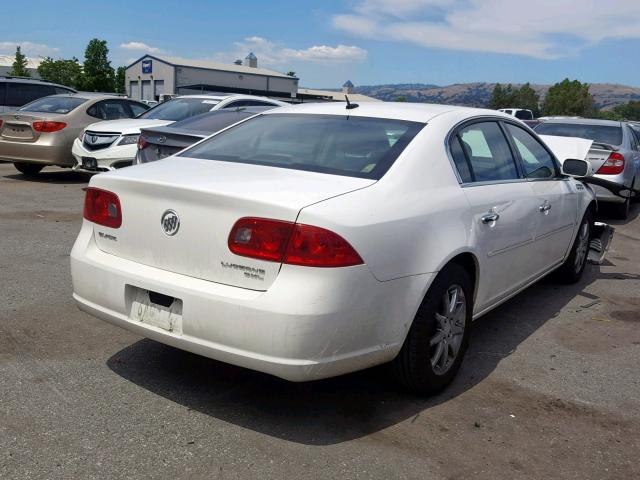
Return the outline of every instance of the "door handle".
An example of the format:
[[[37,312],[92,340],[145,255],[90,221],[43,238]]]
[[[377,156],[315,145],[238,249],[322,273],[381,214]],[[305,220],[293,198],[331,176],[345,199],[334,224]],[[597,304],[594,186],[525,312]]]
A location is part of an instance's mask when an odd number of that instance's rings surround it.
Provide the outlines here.
[[[542,213],[544,213],[550,210],[551,208],[551,204],[547,202],[545,202],[545,203],[539,206],[539,211]]]
[[[491,223],[496,221],[501,217],[498,213],[491,211],[490,212],[482,216],[481,219],[482,223],[486,224]]]

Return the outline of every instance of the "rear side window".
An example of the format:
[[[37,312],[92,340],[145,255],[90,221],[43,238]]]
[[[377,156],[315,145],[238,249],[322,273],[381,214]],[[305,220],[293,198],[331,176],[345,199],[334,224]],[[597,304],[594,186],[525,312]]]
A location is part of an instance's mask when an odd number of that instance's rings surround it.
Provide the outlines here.
[[[477,182],[502,181],[520,178],[512,153],[506,139],[499,126],[496,122],[481,122],[472,124],[461,129],[458,133],[458,137],[469,167],[471,177]]]
[[[463,183],[468,183],[474,181],[471,171],[469,163],[467,158],[462,147],[460,138],[457,135],[451,139],[450,144],[450,148],[453,159],[457,170],[460,176]]]
[[[272,114],[257,116],[217,135],[184,152],[181,156],[258,165],[262,165],[365,178],[380,179],[404,149],[425,124],[416,122],[353,116],[301,114]]]
[[[522,160],[525,176],[528,178],[552,178],[556,176],[556,166],[552,157],[542,145],[530,134],[521,128],[511,124],[506,124],[506,128],[513,140],[515,146]]]
[[[591,140],[596,143],[602,143],[615,146],[622,145],[622,129],[620,126],[567,123],[549,122],[544,122],[534,128],[539,135],[546,135],[572,137],[576,137]]]
[[[8,82],[8,86],[6,104],[7,106],[20,107],[35,100],[55,93],[53,86],[34,83]]]
[[[19,109],[19,111],[50,113],[67,114],[88,100],[76,97],[64,97],[50,96],[35,101]]]

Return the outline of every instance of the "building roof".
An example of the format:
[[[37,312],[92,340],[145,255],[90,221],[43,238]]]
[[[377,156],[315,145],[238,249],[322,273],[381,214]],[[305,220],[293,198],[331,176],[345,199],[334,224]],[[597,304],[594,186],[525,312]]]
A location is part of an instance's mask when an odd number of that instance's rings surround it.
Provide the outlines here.
[[[257,58],[253,52],[250,52],[246,57],[246,59],[257,60]]]
[[[308,95],[321,97],[325,97],[333,101],[345,101],[345,94],[341,91],[332,91],[322,90],[303,88],[299,88],[297,92],[298,95]],[[360,94],[353,93],[348,95],[350,101],[355,102],[380,102],[381,100],[375,98]]]
[[[173,66],[189,67],[233,72],[276,77],[297,79],[297,77],[292,77],[280,72],[268,69],[257,67],[251,67],[242,65],[221,63],[205,60],[186,59],[178,57],[173,57],[161,55],[153,55],[147,54],[128,65],[127,69],[147,57],[158,60]]]
[[[11,67],[15,60],[15,55],[0,55],[0,66],[6,66]],[[43,59],[39,58],[27,57],[27,68],[33,69],[37,69]]]
[[[349,80],[347,80],[343,85],[343,87],[354,87],[354,84]]]

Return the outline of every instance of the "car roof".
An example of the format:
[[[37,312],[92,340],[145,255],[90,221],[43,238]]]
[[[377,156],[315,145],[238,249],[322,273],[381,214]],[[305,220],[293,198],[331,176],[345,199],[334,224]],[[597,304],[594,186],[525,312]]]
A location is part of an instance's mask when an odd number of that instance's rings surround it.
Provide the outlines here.
[[[220,101],[232,98],[243,99],[265,100],[269,101],[280,102],[285,103],[280,100],[273,99],[268,97],[242,94],[190,94],[188,95],[180,95],[174,98],[186,98],[203,99],[216,100]]]
[[[568,117],[566,118],[556,118],[544,119],[544,124],[565,124],[588,125],[592,125],[613,126],[620,127],[622,124],[622,122],[613,120],[595,119],[581,118],[572,118]]]
[[[142,103],[137,100],[130,99],[126,97],[115,95],[104,94],[95,92],[78,92],[72,93],[51,95],[48,97],[57,97],[78,98],[82,98],[88,100],[116,99],[133,101],[138,103]]]
[[[347,102],[327,102],[325,103],[306,103],[282,107],[264,112],[265,115],[290,113],[295,114],[317,114],[374,117],[420,122],[424,123],[439,115],[450,112],[455,112],[460,115],[477,116],[484,115],[498,117],[513,120],[512,116],[495,110],[436,104],[401,102],[361,102],[357,108],[347,109]]]
[[[52,86],[59,87],[71,90],[76,91],[74,88],[59,84],[39,79],[35,79],[26,77],[20,77],[6,76],[0,75],[0,81],[4,82],[17,83],[28,83],[32,84]]]

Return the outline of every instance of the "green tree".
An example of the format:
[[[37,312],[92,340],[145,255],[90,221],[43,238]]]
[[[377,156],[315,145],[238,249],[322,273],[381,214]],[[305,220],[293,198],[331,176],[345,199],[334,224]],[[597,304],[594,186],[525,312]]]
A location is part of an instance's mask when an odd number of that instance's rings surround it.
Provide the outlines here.
[[[407,97],[403,95],[399,95],[401,96],[397,96],[394,100],[396,102],[407,102]]]
[[[115,92],[123,94],[126,93],[125,86],[125,77],[126,67],[122,66],[117,68],[115,78]]]
[[[14,76],[31,77],[30,73],[27,67],[27,59],[25,55],[21,51],[21,46],[16,47],[15,59],[12,65],[12,69],[9,73],[9,75]]]
[[[511,99],[507,97],[506,89],[499,83],[497,83],[494,88],[489,102],[488,107],[496,110],[501,108],[510,107],[510,103]]]
[[[640,121],[640,101],[630,101],[626,104],[618,105],[613,108],[611,112],[614,119],[636,121]],[[608,112],[601,112],[604,113],[610,113]]]
[[[288,71],[286,74],[287,76],[294,77],[296,76],[296,72],[292,71]]]
[[[88,44],[85,51],[84,76],[83,89],[88,91],[101,92],[114,92],[115,88],[115,73],[108,59],[108,52],[107,41],[94,38]]]
[[[531,110],[536,118],[540,113],[540,97],[530,85],[528,82],[515,91],[514,98],[513,97],[514,102],[513,107]]]
[[[571,81],[567,78],[560,82],[550,87],[544,101],[543,108],[545,115],[592,116],[595,112],[593,96],[589,92],[589,85],[575,80]]]
[[[41,79],[75,88],[82,88],[83,82],[83,70],[77,58],[55,60],[50,57],[46,57],[40,64],[37,69]]]

